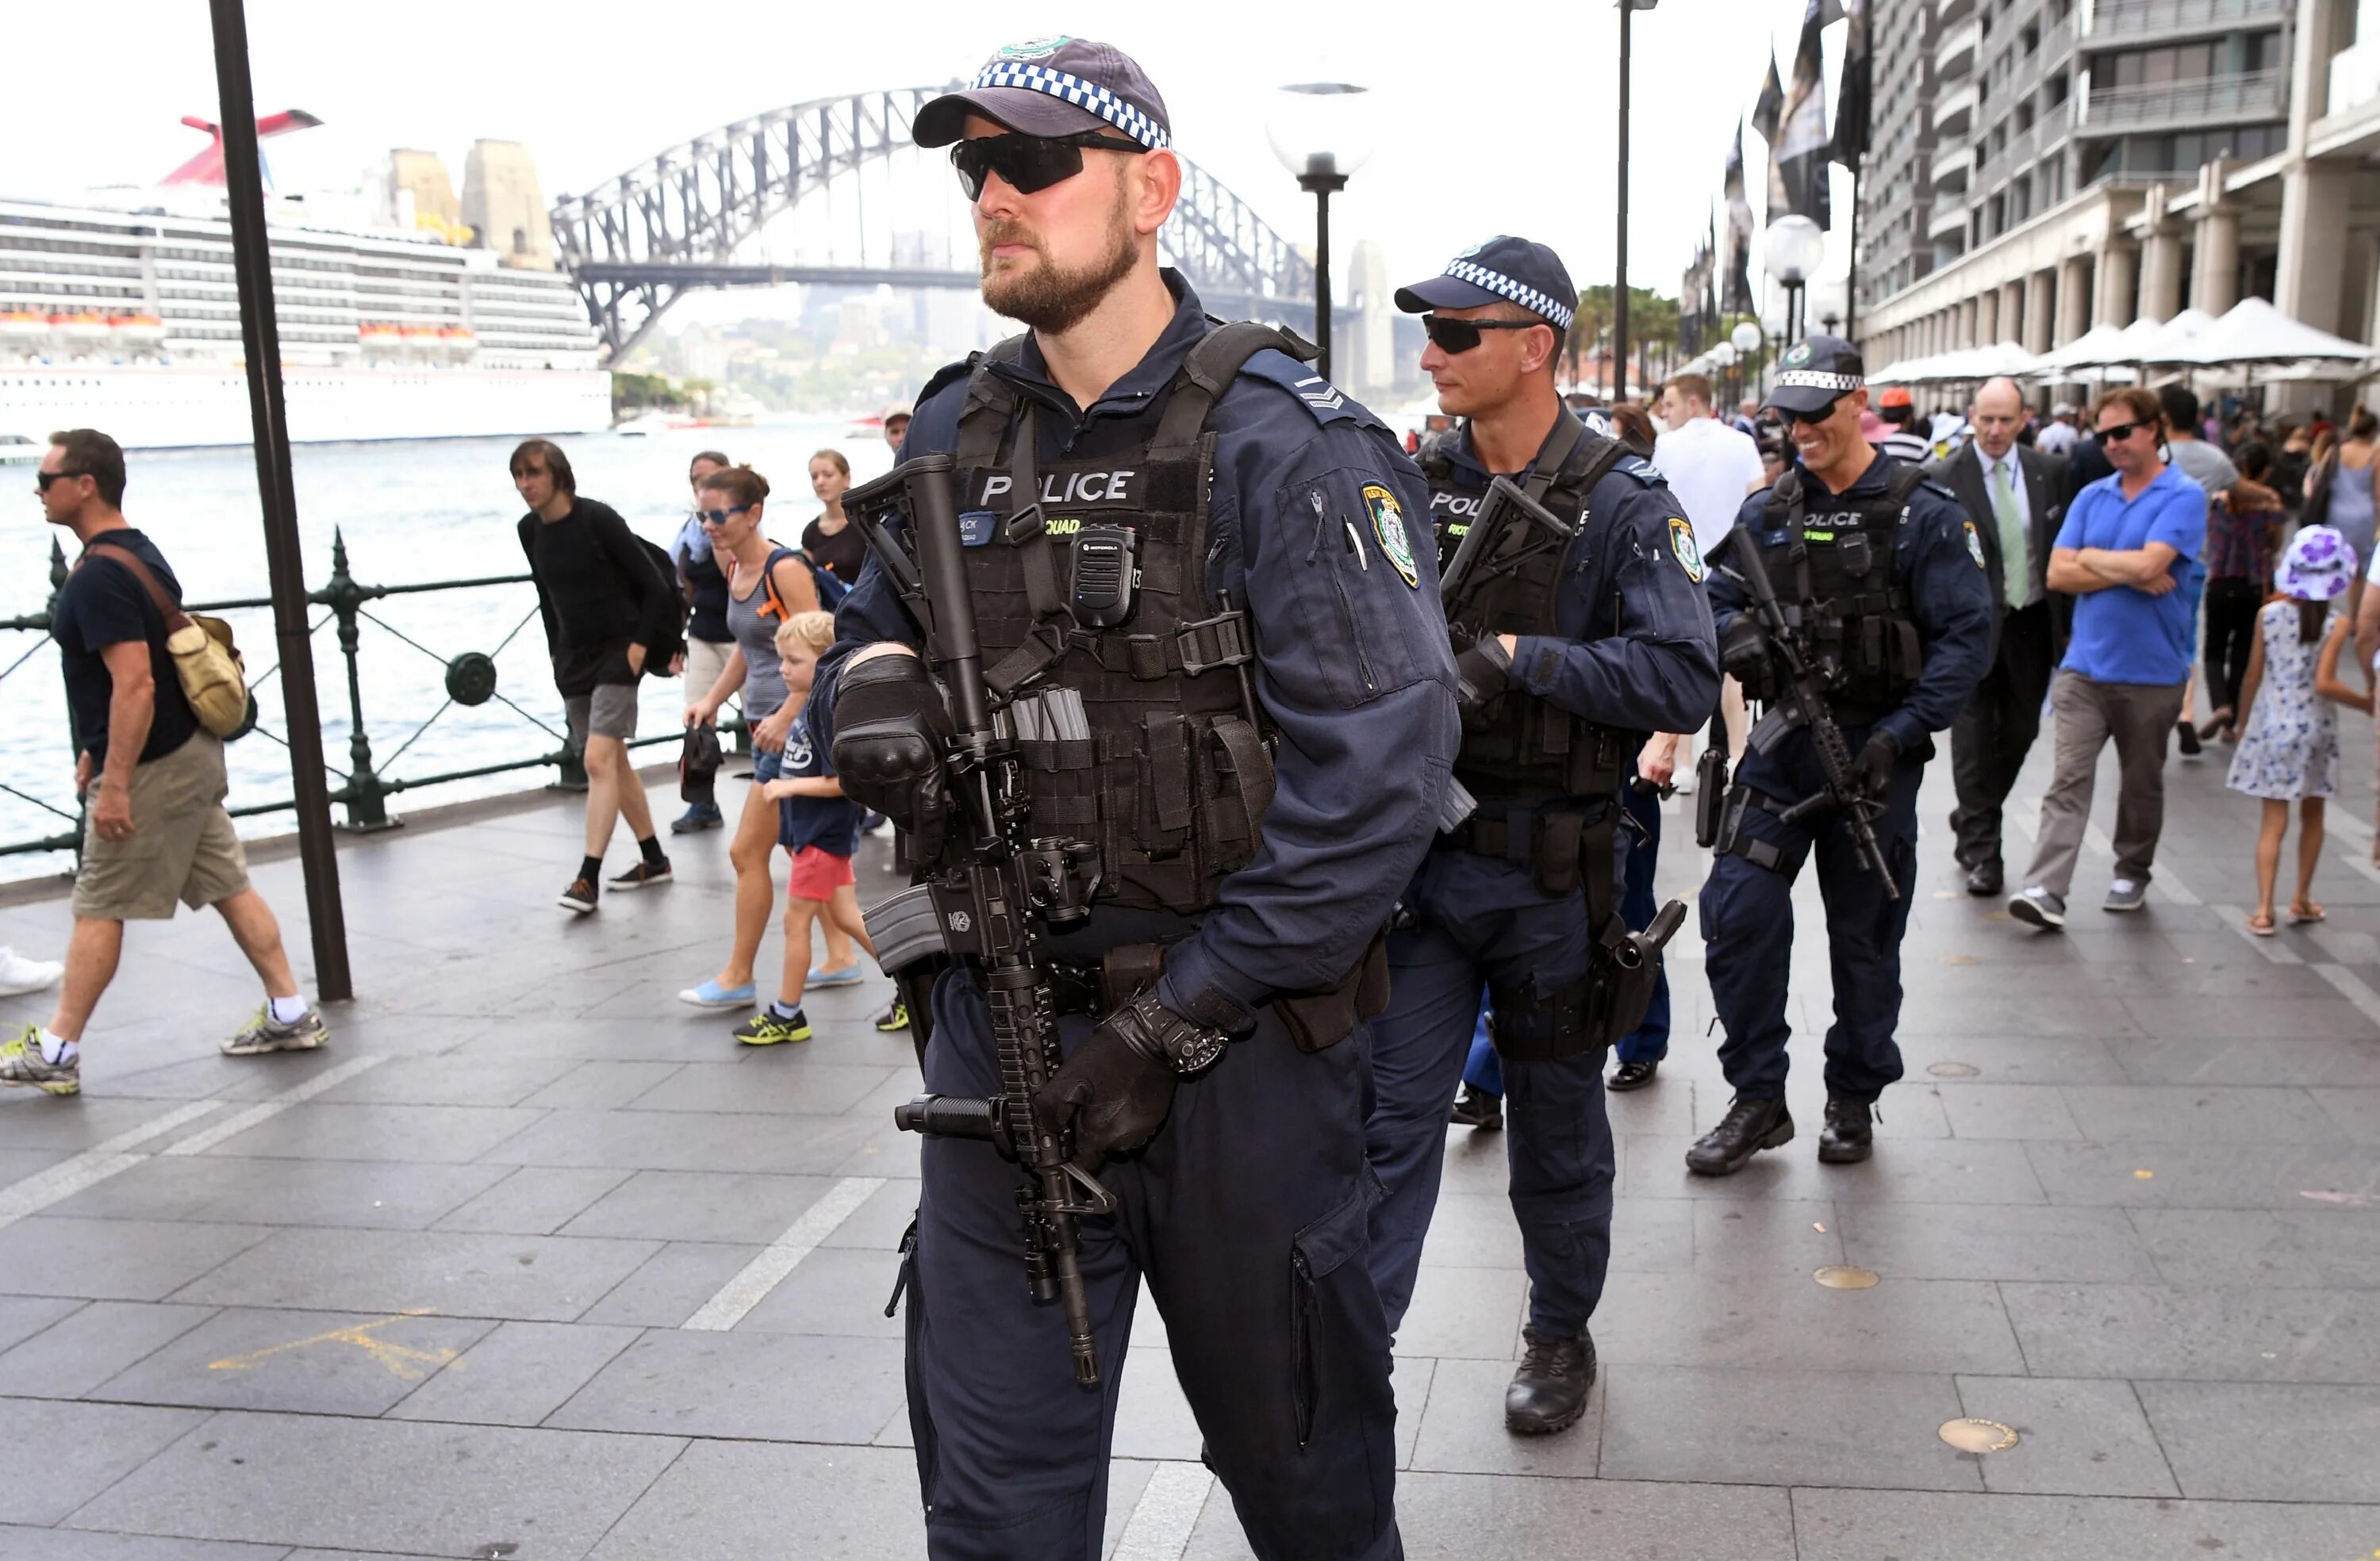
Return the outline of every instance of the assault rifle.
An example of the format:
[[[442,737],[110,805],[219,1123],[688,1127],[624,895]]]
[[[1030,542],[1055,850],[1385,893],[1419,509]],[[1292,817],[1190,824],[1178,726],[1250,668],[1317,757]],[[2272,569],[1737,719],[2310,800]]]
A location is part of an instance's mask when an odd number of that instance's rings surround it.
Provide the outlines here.
[[[1035,1301],[1062,1303],[1078,1385],[1094,1386],[1101,1377],[1079,1259],[1078,1219],[1115,1210],[1114,1196],[1073,1160],[1071,1134],[1054,1133],[1038,1119],[1032,1102],[1059,1063],[1051,975],[1038,950],[1046,928],[1077,924],[1089,914],[1099,875],[1093,843],[1033,835],[1018,739],[1054,725],[1060,737],[1083,718],[1079,704],[1044,696],[995,708],[984,673],[953,497],[953,461],[944,454],[909,460],[889,475],[846,493],[844,502],[888,575],[928,633],[928,658],[949,696],[954,731],[943,758],[950,806],[948,844],[923,878],[947,953],[972,957],[982,982],[999,1060],[1000,1093],[985,1099],[923,1095],[894,1110],[902,1131],[989,1141],[1027,1176],[1016,1195],[1022,1220],[1028,1287]],[[892,515],[906,515],[914,562],[885,523]]]
[[[1512,575],[1543,553],[1565,549],[1575,535],[1574,528],[1532,498],[1507,477],[1493,478],[1464,536],[1439,579],[1441,602],[1457,640],[1467,644],[1477,639],[1482,625],[1459,622],[1457,612],[1464,604],[1486,599],[1475,584],[1497,576]],[[1507,546],[1507,536],[1517,529],[1520,534]]]
[[[1782,697],[1771,701],[1749,734],[1746,744],[1754,753],[1769,753],[1796,729],[1807,729],[1825,781],[1820,791],[1777,812],[1779,820],[1791,825],[1830,807],[1841,811],[1862,865],[1879,877],[1888,901],[1900,898],[1873,828],[1885,805],[1861,786],[1854,773],[1854,760],[1839,724],[1826,708],[1825,696],[1836,680],[1788,617],[1777,595],[1757,545],[1737,526],[1712,551],[1711,563],[1744,587],[1750,599],[1747,604],[1781,670]],[[1740,787],[1730,793],[1718,835],[1732,840],[1750,795]]]

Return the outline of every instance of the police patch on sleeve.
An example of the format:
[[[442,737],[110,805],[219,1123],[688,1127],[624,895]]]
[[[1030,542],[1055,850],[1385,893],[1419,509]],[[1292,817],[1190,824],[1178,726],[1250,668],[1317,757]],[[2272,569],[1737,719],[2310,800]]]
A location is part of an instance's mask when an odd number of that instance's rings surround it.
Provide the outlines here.
[[[1668,522],[1673,553],[1693,582],[1700,584],[1704,579],[1706,569],[1691,524],[1682,516],[1671,515]]]
[[[1388,487],[1369,482],[1362,487],[1362,497],[1373,530],[1386,558],[1412,588],[1418,588],[1417,567],[1400,504]]]
[[[1964,522],[1965,541],[1967,550],[1975,565],[1980,569],[1987,568],[1977,528],[1972,519]]]

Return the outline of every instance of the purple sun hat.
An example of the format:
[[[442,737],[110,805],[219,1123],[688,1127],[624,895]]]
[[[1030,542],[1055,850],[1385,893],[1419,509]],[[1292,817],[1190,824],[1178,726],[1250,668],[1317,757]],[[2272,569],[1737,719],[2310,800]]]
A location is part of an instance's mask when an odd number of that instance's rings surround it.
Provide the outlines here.
[[[2303,527],[2293,537],[2276,570],[2276,588],[2285,596],[2300,601],[2331,601],[2346,594],[2355,575],[2358,562],[2353,549],[2338,528],[2318,525]]]

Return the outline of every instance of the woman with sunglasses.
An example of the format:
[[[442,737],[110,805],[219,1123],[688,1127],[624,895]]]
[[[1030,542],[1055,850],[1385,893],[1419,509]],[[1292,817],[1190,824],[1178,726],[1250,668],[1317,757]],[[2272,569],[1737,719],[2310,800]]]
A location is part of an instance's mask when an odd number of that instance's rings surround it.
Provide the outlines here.
[[[775,778],[793,716],[773,638],[785,613],[818,610],[818,599],[809,569],[794,551],[774,544],[762,530],[769,484],[747,466],[712,472],[698,490],[697,514],[729,577],[725,622],[736,642],[718,677],[685,714],[687,725],[711,724],[729,696],[738,695],[754,749],[753,784],[746,794],[729,850],[735,878],[734,935],[727,961],[716,976],[680,993],[681,999],[702,1009],[750,1008],[758,998],[752,966],[774,902],[771,863],[776,844],[780,809],[762,794],[765,784]]]
[[[2008,908],[2012,918],[2035,927],[2058,930],[2088,822],[2099,751],[2113,741],[2119,768],[2114,875],[2102,909],[2123,914],[2143,908],[2162,825],[2166,748],[2183,708],[2194,656],[2194,603],[2184,587],[2206,539],[2207,495],[2165,458],[2163,409],[2155,393],[2131,385],[2107,393],[2093,409],[2096,442],[2115,472],[2082,488],[2069,508],[2050,554],[2046,586],[2076,596],[2070,646],[2050,687],[2055,733],[2053,779],[2043,801],[2033,861]]]
[[[725,454],[715,451],[698,452],[688,464],[689,508],[686,518],[669,550],[690,608],[686,629],[687,652],[684,693],[689,709],[710,689],[728,661],[735,642],[726,624],[727,582],[698,514],[701,485],[710,476],[732,465]],[[724,820],[715,802],[695,801],[671,826],[672,834],[692,833],[721,827]]]

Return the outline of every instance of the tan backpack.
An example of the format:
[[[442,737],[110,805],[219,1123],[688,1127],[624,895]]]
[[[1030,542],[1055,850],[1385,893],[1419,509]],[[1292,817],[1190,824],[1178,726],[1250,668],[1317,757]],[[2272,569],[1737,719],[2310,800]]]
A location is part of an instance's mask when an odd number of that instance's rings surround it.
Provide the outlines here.
[[[216,617],[187,614],[140,559],[125,548],[102,542],[86,548],[84,561],[97,553],[125,565],[143,586],[164,623],[167,634],[166,646],[186,698],[202,726],[218,738],[230,738],[246,727],[249,700],[242,661],[229,623]]]

